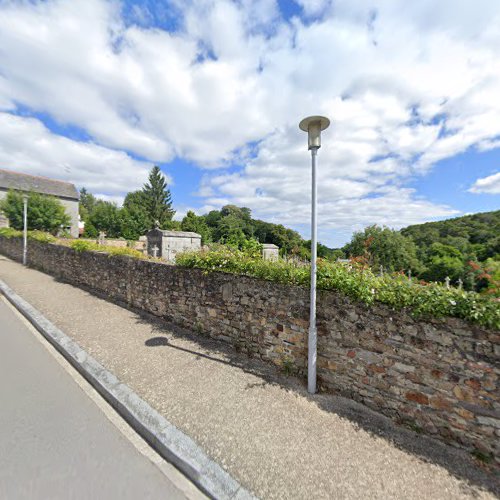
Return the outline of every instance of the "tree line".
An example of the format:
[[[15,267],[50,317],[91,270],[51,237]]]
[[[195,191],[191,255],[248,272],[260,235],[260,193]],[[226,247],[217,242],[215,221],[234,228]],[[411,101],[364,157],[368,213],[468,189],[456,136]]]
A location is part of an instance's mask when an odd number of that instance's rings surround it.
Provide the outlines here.
[[[310,241],[304,240],[299,233],[280,224],[275,224],[252,218],[250,208],[227,205],[218,210],[214,210],[204,215],[197,215],[190,210],[181,221],[173,220],[175,213],[172,207],[172,197],[165,178],[158,166],[151,170],[147,182],[142,189],[128,193],[125,197],[122,207],[118,207],[115,203],[99,199],[84,188],[80,191],[80,215],[85,224],[84,237],[96,238],[102,230],[110,238],[123,238],[129,240],[135,240],[157,225],[162,229],[189,231],[199,233],[202,237],[202,244],[219,243],[245,250],[252,250],[262,243],[276,244],[284,255],[296,255],[303,259],[310,259]],[[319,244],[319,256],[331,259],[334,251],[323,245]],[[337,251],[338,256],[342,255],[342,251]]]
[[[353,234],[351,241],[341,248],[334,249],[320,243],[318,247],[318,257],[333,261],[340,259],[354,259],[378,272],[403,272],[424,281],[444,281],[447,277],[453,285],[459,284],[466,289],[487,290],[498,296],[500,280],[500,210],[466,216],[442,221],[410,226],[399,231],[374,225]],[[112,202],[96,198],[83,187],[80,192],[80,215],[85,224],[84,237],[96,238],[102,230],[110,238],[121,238],[135,240],[155,226],[165,229],[197,232],[201,235],[203,244],[218,243],[253,252],[264,242],[278,245],[282,256],[293,257],[306,261],[310,259],[310,240],[304,240],[298,232],[284,226],[252,218],[250,208],[228,205],[200,216],[190,210],[181,221],[174,220],[175,211],[172,207],[172,197],[166,180],[159,167],[154,166],[149,174],[148,181],[142,189],[127,193],[121,208]],[[56,234],[69,224],[69,218],[57,199],[31,192],[28,213],[28,225],[30,229],[39,229]],[[22,194],[10,191],[0,207],[7,216],[12,227],[22,230]]]
[[[479,291],[486,290],[495,295],[500,295],[500,211],[492,211],[441,221],[409,226],[399,231],[375,225],[353,235],[351,242],[344,246],[342,250],[347,257],[359,259],[374,268],[389,272],[400,271],[409,272],[415,277],[427,282],[437,281],[442,282],[448,278],[452,284],[462,286],[466,289]]]

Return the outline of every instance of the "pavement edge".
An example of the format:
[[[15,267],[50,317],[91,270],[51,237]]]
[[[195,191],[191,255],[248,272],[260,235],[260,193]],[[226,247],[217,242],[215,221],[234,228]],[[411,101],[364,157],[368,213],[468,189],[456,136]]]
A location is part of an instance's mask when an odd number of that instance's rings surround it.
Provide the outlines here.
[[[36,309],[16,293],[4,282],[0,279],[0,292],[65,358],[136,431],[140,435],[166,460],[171,463],[206,494],[211,498],[223,500],[254,500],[257,498],[242,486],[215,462],[188,436],[174,426],[114,375],[107,370],[76,343],[47,319]]]

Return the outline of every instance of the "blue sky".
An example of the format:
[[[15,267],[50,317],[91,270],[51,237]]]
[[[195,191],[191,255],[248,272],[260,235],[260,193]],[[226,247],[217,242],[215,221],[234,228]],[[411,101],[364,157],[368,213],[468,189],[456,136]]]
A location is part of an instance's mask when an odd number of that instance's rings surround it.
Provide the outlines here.
[[[305,136],[298,128],[298,121],[310,114],[326,114],[333,123],[324,133],[319,158],[319,216],[321,241],[335,247],[348,241],[352,232],[374,223],[396,227],[500,208],[500,68],[497,55],[500,44],[500,6],[496,0],[420,2],[397,0],[112,0],[51,0],[27,2],[0,1],[0,168],[69,180],[106,199],[120,203],[127,191],[141,188],[152,165],[158,164],[168,177],[178,218],[191,208],[201,214],[229,203],[251,208],[255,217],[293,227],[308,237],[310,168]]]

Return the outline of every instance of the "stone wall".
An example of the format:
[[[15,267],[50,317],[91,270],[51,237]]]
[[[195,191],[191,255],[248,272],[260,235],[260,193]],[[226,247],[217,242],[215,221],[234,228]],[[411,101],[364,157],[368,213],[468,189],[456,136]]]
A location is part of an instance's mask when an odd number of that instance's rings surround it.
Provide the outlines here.
[[[500,349],[500,332],[485,329],[454,318],[442,320],[415,320],[405,312],[396,312],[383,305],[370,306],[353,302],[337,292],[320,292],[318,299],[318,374],[321,388],[350,397],[378,411],[454,445],[492,455],[499,461],[500,423],[499,367]],[[309,298],[307,289],[222,273],[205,274],[201,271],[123,257],[110,258],[105,254],[90,252],[79,253],[69,248],[30,241],[28,259],[30,265],[73,284],[88,287],[117,300],[193,330],[225,341],[251,356],[278,364],[285,364],[300,375],[305,375]],[[21,238],[0,239],[0,252],[18,260],[22,257]]]

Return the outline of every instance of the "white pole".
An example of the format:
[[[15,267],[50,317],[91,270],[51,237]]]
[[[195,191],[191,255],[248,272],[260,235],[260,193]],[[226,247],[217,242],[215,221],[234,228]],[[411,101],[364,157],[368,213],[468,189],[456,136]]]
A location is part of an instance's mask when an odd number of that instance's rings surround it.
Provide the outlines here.
[[[27,261],[27,204],[28,200],[26,196],[24,196],[23,199],[23,265],[26,265]]]
[[[299,128],[303,131],[308,133],[308,148],[311,152],[312,166],[312,199],[311,222],[311,278],[310,301],[310,319],[308,339],[308,392],[312,394],[316,393],[317,377],[317,339],[316,316],[316,289],[317,267],[317,180],[316,163],[318,150],[321,146],[321,131],[326,129],[330,124],[330,120],[323,116],[310,116],[303,119],[299,124]]]
[[[312,199],[311,222],[311,277],[310,300],[310,320],[308,340],[308,392],[312,394],[316,393],[317,365],[317,340],[316,317],[316,286],[317,264],[317,190],[316,167],[317,147],[311,148],[312,164]]]

